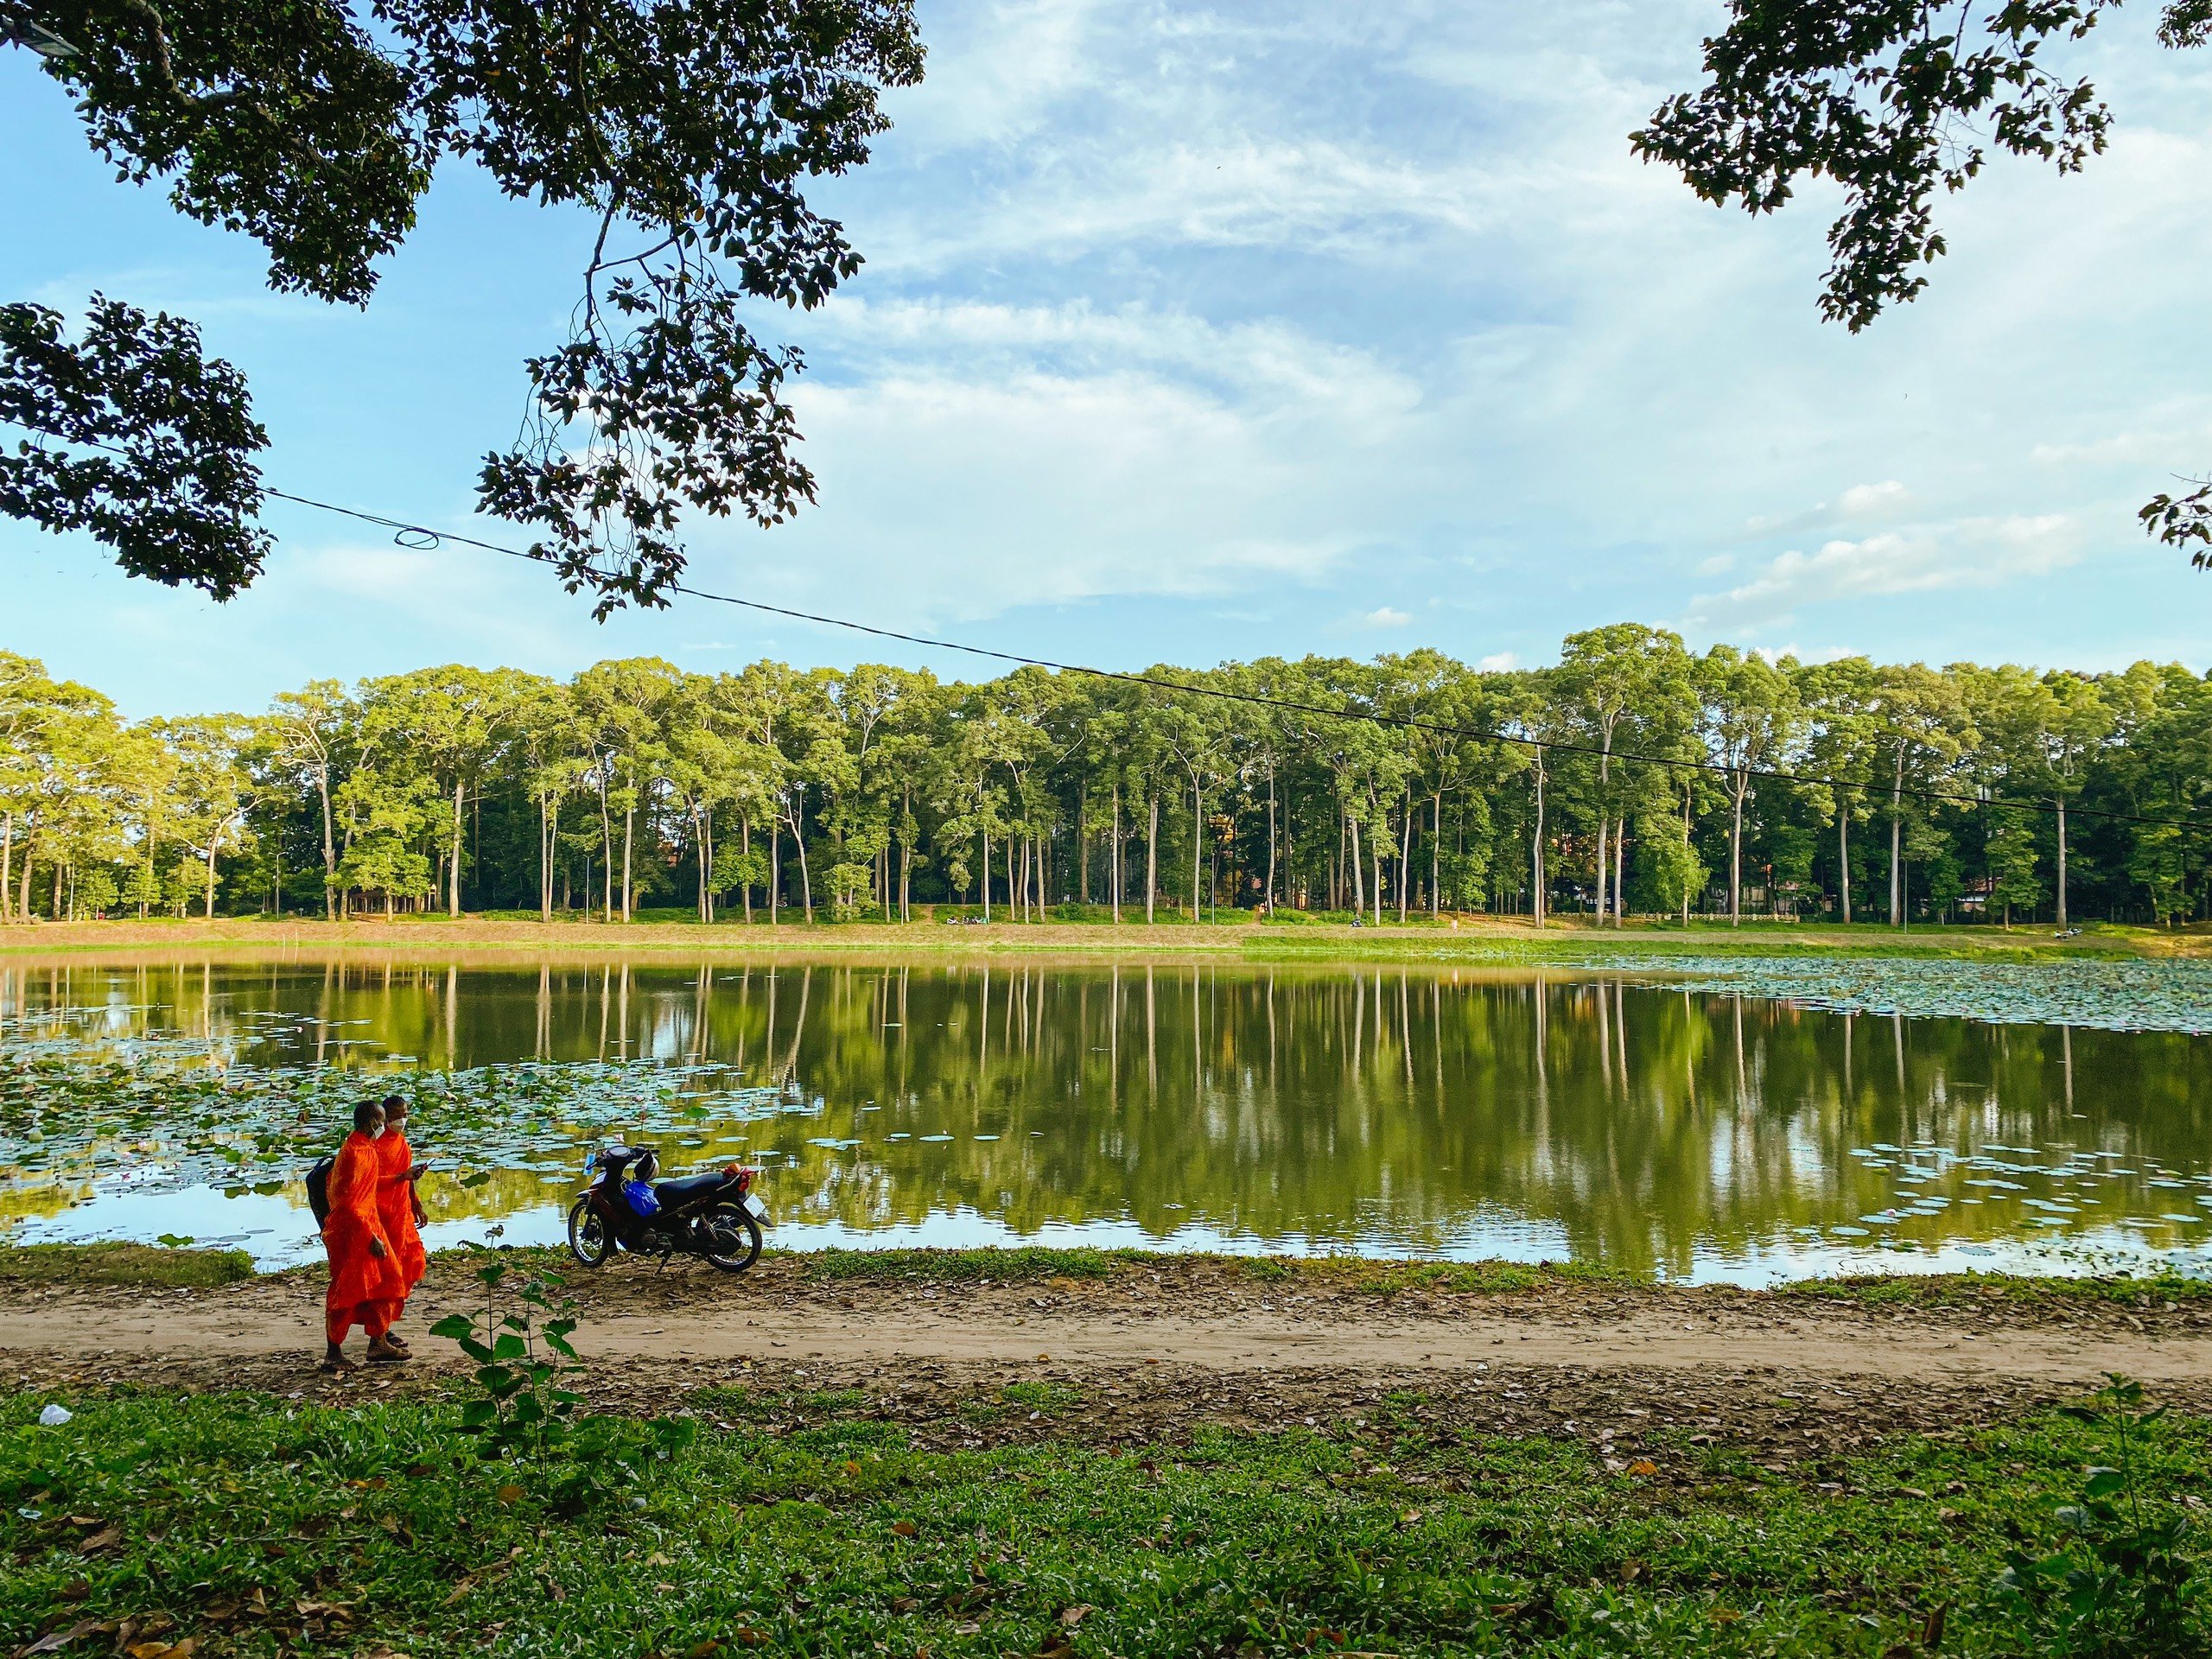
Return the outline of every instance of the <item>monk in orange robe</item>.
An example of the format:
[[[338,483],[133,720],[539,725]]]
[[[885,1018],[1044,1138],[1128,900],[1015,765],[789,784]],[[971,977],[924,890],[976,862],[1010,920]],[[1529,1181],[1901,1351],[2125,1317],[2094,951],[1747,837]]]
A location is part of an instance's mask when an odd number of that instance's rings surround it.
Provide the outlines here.
[[[386,1128],[375,1144],[380,1164],[378,1205],[385,1238],[391,1247],[403,1280],[402,1304],[424,1276],[427,1258],[418,1227],[428,1218],[416,1185],[426,1166],[416,1162],[405,1131],[409,1106],[404,1097],[395,1093],[382,1102]],[[404,1351],[410,1351],[407,1343],[388,1329],[385,1339]]]
[[[390,1341],[387,1334],[407,1291],[396,1252],[385,1230],[378,1203],[383,1166],[377,1142],[385,1126],[383,1107],[373,1101],[362,1103],[354,1111],[354,1128],[337,1154],[327,1183],[329,1212],[322,1230],[331,1267],[326,1300],[327,1352],[322,1368],[332,1372],[351,1368],[341,1346],[353,1325],[359,1323],[370,1338],[368,1357],[372,1363],[391,1363],[406,1359],[405,1351]]]

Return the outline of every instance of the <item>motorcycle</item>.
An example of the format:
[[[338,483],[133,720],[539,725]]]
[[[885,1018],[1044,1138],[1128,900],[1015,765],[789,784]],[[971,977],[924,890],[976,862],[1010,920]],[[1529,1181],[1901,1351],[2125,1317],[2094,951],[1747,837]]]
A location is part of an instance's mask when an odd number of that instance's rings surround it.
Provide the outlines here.
[[[568,1236],[571,1253],[582,1266],[596,1268],[618,1249],[658,1255],[663,1267],[674,1254],[696,1255],[725,1272],[741,1272],[754,1264],[763,1246],[762,1226],[769,1221],[766,1207],[753,1190],[760,1169],[734,1164],[708,1173],[657,1181],[658,1158],[652,1149],[617,1144],[589,1154],[584,1167],[585,1189],[568,1213]]]

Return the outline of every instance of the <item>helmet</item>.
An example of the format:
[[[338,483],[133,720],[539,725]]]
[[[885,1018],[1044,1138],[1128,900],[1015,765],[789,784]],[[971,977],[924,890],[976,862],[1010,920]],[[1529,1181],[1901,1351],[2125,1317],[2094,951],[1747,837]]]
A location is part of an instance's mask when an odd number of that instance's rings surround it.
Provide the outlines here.
[[[639,1150],[632,1166],[632,1172],[637,1179],[649,1182],[657,1177],[658,1170],[657,1155],[650,1147]]]

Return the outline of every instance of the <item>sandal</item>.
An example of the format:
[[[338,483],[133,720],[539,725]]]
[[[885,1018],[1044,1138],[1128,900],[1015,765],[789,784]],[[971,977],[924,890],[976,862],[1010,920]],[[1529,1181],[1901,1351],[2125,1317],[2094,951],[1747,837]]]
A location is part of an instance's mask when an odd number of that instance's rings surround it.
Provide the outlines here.
[[[323,1375],[334,1376],[342,1376],[358,1369],[356,1363],[349,1359],[340,1357],[336,1359],[326,1358],[317,1365],[318,1372]]]
[[[366,1356],[366,1363],[372,1364],[397,1364],[407,1363],[411,1357],[405,1352],[395,1351],[378,1351],[372,1350]]]

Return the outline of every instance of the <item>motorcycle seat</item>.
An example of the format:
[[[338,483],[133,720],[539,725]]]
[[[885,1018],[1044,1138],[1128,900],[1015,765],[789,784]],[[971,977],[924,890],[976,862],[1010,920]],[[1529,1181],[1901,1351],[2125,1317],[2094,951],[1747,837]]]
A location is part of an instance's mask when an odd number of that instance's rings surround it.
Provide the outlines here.
[[[654,1191],[663,1202],[680,1201],[717,1189],[725,1184],[728,1178],[718,1172],[663,1180],[654,1183]]]

